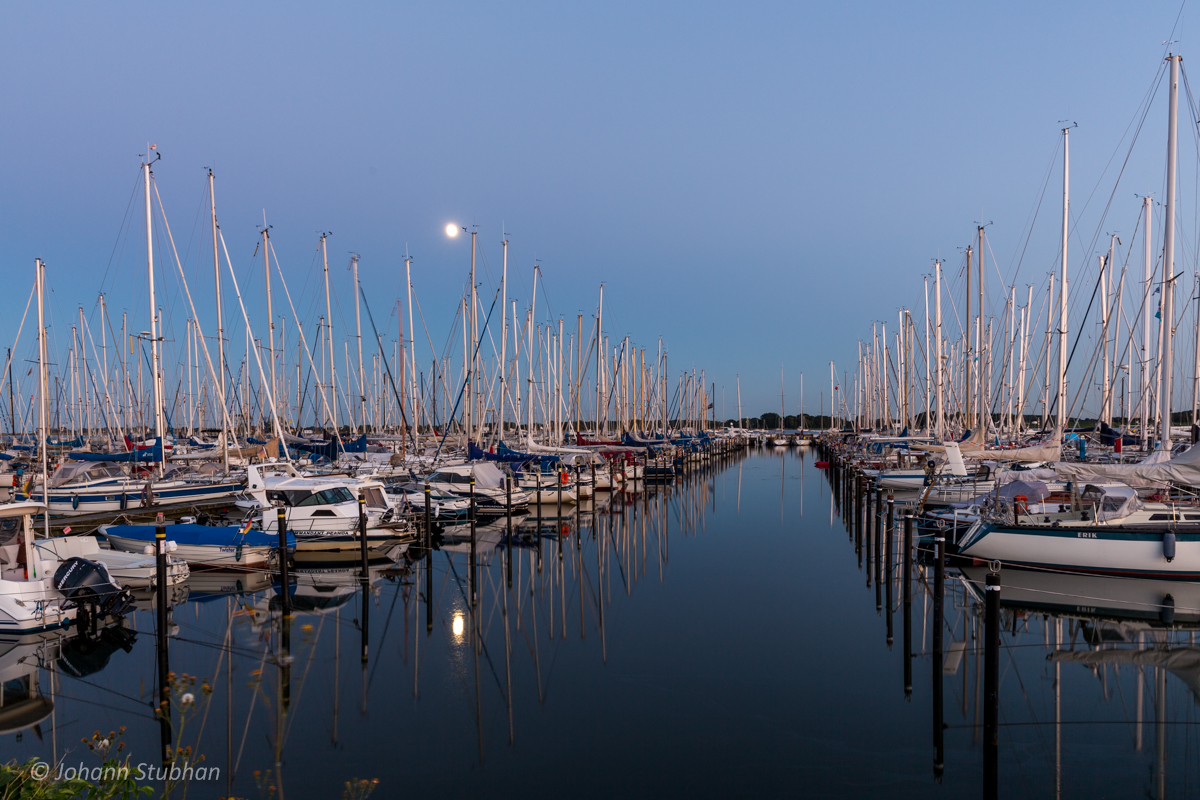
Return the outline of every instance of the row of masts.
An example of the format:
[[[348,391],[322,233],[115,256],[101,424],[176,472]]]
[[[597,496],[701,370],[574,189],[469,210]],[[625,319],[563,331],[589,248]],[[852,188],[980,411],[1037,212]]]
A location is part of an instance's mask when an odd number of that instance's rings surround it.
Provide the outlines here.
[[[41,353],[36,359],[46,386],[40,391],[14,379],[12,363],[21,345],[19,332],[6,369],[9,427],[14,434],[31,433],[34,402],[42,400],[45,427],[70,436],[151,437],[221,431],[225,448],[251,435],[271,436],[312,427],[353,435],[394,433],[416,446],[432,432],[457,432],[473,442],[495,442],[511,430],[516,443],[532,443],[537,433],[548,443],[560,444],[574,432],[605,436],[639,432],[666,435],[672,429],[711,427],[712,395],[702,370],[669,377],[663,340],[651,354],[627,336],[613,341],[603,327],[603,285],[594,320],[538,319],[536,300],[541,269],[534,266],[532,299],[524,314],[509,296],[508,238],[502,239],[503,269],[497,296],[482,298],[475,275],[477,233],[471,230],[470,281],[457,307],[462,326],[461,373],[448,347],[440,355],[429,341],[429,358],[418,357],[411,257],[405,256],[405,292],[395,302],[396,328],[379,331],[359,278],[359,256],[350,256],[351,290],[354,295],[354,330],[339,340],[332,323],[333,297],[325,232],[319,238],[325,312],[310,329],[300,320],[265,220],[255,254],[262,253],[264,321],[256,333],[218,222],[214,174],[207,174],[216,324],[209,328],[198,314],[158,192],[150,157],[142,162],[149,331],[135,331],[127,310],[115,326],[106,295],[99,295],[96,320],[78,308],[62,360]],[[182,337],[170,336],[156,296],[156,284],[174,268],[187,303]],[[242,341],[235,344],[228,321],[223,283],[233,289],[244,327]],[[39,317],[39,343],[48,336],[45,320]],[[177,354],[178,363],[169,365],[168,350]],[[155,242],[164,232],[170,249]],[[46,267],[38,261],[38,287]],[[370,329],[364,344],[364,321]]]
[[[977,224],[972,244],[965,248],[963,317],[952,303],[941,258],[923,282],[923,312],[901,307],[890,340],[887,321],[872,322],[870,339],[860,340],[854,370],[839,374],[831,361],[831,395],[836,392],[835,411],[842,424],[865,430],[924,429],[940,437],[981,428],[997,436],[1020,437],[1032,428],[1065,430],[1088,411],[1103,424],[1139,430],[1143,448],[1155,441],[1167,449],[1171,440],[1174,306],[1178,91],[1181,56],[1171,55],[1168,59],[1170,81],[1166,197],[1162,205],[1162,247],[1157,256],[1153,248],[1152,198],[1142,197],[1134,234],[1141,234],[1143,270],[1140,280],[1128,272],[1133,251],[1132,240],[1123,265],[1118,268],[1120,238],[1110,233],[1108,251],[1098,256],[1097,283],[1081,296],[1098,310],[1098,335],[1092,353],[1076,352],[1080,337],[1069,330],[1070,152],[1068,127],[1062,128],[1062,224],[1056,272],[1049,272],[1043,303],[1044,317],[1035,310],[1033,285],[1021,292],[1015,284],[1004,287],[1002,312],[988,316],[985,289],[986,225]],[[1200,398],[1200,297],[1198,293],[1191,419],[1195,421]],[[1159,319],[1158,332],[1152,332],[1151,319]],[[1068,384],[1068,367],[1076,385]]]

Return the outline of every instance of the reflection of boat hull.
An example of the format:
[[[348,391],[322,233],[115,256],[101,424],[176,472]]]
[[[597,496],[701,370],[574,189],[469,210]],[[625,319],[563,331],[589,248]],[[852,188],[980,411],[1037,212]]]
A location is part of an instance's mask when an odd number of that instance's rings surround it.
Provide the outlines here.
[[[1200,579],[1200,532],[1175,532],[1175,557],[1169,561],[1164,554],[1164,532],[1160,530],[1141,530],[1116,526],[1025,526],[981,524],[968,533],[960,544],[959,553],[967,557],[1029,567],[1048,568],[1103,575],[1184,579]]]
[[[188,601],[194,603],[203,602],[217,597],[259,592],[271,586],[271,573],[261,571],[223,570],[215,569],[191,573],[188,582],[189,594]]]
[[[1177,624],[1200,624],[1200,583],[1172,580],[1132,578],[1004,568],[1001,573],[1001,602],[1004,607],[1019,607],[1039,612],[1064,614],[1069,616],[1128,621],[1162,622],[1168,618]],[[987,567],[962,567],[963,573],[981,592]]]

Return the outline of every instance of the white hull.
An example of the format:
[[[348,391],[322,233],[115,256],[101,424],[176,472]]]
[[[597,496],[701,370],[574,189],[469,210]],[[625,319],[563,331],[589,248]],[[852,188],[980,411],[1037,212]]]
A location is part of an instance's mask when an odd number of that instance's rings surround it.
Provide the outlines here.
[[[986,561],[997,560],[1004,564],[1055,568],[1095,574],[1194,579],[1200,578],[1200,532],[1176,533],[1176,556],[1169,562],[1164,554],[1163,530],[1107,526],[1082,527],[1078,526],[997,526],[981,524],[970,531],[960,545],[960,555]]]
[[[266,566],[273,548],[268,546],[183,545],[177,543],[176,549],[171,553],[174,557],[185,561],[192,567],[235,569],[239,568]],[[124,552],[141,553],[146,544],[143,540],[125,538],[108,533],[107,538],[113,548]]]

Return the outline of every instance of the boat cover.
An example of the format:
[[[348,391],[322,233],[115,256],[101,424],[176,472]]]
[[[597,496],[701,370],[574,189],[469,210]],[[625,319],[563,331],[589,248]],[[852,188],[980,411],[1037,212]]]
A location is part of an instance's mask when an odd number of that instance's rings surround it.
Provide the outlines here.
[[[239,526],[213,526],[194,524],[174,524],[165,526],[167,539],[186,546],[278,546],[278,534],[252,529],[243,533]],[[156,539],[156,525],[112,525],[104,528],[104,534],[151,543]],[[296,544],[294,535],[289,531],[287,535],[287,544],[290,549]]]
[[[1052,467],[1060,477],[1080,481],[1118,481],[1134,487],[1149,487],[1164,486],[1171,482],[1195,487],[1200,486],[1200,447],[1194,446],[1175,458],[1170,458],[1166,451],[1160,449],[1138,464],[1055,463]]]
[[[106,453],[72,452],[67,454],[71,460],[86,462],[144,463],[157,463],[163,460],[162,438],[156,438],[153,445],[123,453]]]

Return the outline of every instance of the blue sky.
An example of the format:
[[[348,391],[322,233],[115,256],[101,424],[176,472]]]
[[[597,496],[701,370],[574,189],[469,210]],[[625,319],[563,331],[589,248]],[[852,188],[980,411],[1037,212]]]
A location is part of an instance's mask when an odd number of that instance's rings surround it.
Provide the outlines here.
[[[740,375],[745,414],[776,410],[782,365],[790,414],[798,408],[799,374],[806,375],[806,409],[815,412],[831,359],[850,369],[857,340],[903,305],[921,307],[920,280],[939,254],[955,270],[979,220],[994,221],[988,236],[999,274],[1010,281],[1064,119],[1072,120],[1072,180],[1084,246],[1098,229],[1132,232],[1140,193],[1162,193],[1166,109],[1159,92],[1105,220],[1100,216],[1126,148],[1120,141],[1157,72],[1168,36],[1188,61],[1192,10],[1173,2],[1083,4],[382,4],[28,5],[7,7],[0,39],[4,100],[0,242],[9,286],[23,305],[36,255],[49,261],[56,319],[93,306],[103,286],[114,312],[126,309],[145,326],[144,268],[137,229],[122,228],[147,140],[164,155],[154,171],[181,250],[189,243],[198,299],[211,269],[198,259],[207,166],[215,169],[221,226],[253,308],[262,283],[251,259],[264,211],[292,288],[311,306],[317,230],[329,230],[331,267],[357,251],[378,322],[398,295],[406,249],[416,258],[414,279],[435,348],[442,349],[469,264],[465,240],[448,241],[441,230],[448,220],[478,226],[488,282],[498,277],[502,226],[509,235],[513,294],[525,304],[534,259],[541,259],[551,314],[591,319],[600,281],[606,284],[606,329],[653,350],[662,335],[674,369],[704,368],[733,417],[735,375]],[[1016,280],[1039,287],[1057,258],[1057,179],[1053,177]],[[1181,133],[1182,238],[1196,242],[1197,147],[1187,127]],[[20,318],[9,314],[0,332],[10,342]],[[1073,243],[1081,266],[1095,255]]]

